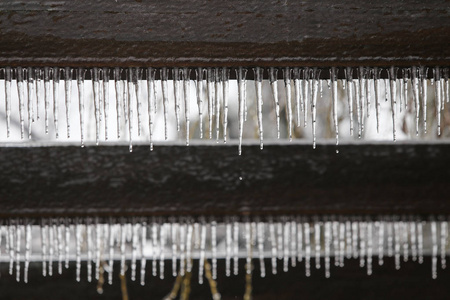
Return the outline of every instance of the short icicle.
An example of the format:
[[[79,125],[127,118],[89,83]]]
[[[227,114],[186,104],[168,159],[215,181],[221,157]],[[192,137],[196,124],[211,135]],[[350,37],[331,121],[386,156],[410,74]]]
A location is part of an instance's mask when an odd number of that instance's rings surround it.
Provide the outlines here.
[[[312,85],[312,100],[311,104],[312,114],[312,124],[313,144],[313,149],[317,148],[316,147],[316,127],[317,101],[318,86],[319,82],[320,74],[320,70],[314,67],[312,76],[313,80]]]
[[[221,69],[219,68],[215,68],[214,71],[214,83],[215,81],[214,88],[215,86],[214,95],[214,107],[215,113],[214,111],[215,119],[216,136],[216,140],[217,144],[219,142],[220,124],[220,96],[222,91],[221,87],[222,83],[222,77],[220,73]]]
[[[214,85],[215,77],[214,70],[211,68],[207,68],[207,76],[206,80],[207,86],[207,93],[208,113],[208,123],[209,139],[212,139],[213,119],[214,111],[214,96],[215,92]]]
[[[99,144],[100,132],[100,101],[99,96],[100,98],[99,85],[99,69],[95,67],[91,70],[91,78],[93,86],[94,104],[95,110],[96,130],[96,142],[97,146]]]
[[[418,68],[413,66],[411,69],[411,77],[412,93],[415,106],[415,117],[416,131],[416,135],[420,134],[419,133],[419,119],[420,105],[419,90],[418,69]]]

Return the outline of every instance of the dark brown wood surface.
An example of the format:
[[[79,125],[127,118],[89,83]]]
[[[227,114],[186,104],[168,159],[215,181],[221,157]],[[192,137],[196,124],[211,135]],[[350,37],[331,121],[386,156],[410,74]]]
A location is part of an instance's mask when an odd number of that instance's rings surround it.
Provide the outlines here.
[[[62,216],[125,216],[184,215],[195,216],[312,214],[450,214],[450,199],[448,195],[450,172],[450,144],[410,144],[392,143],[387,144],[356,144],[339,146],[339,154],[335,153],[336,147],[331,144],[319,144],[315,150],[308,144],[266,145],[262,152],[257,145],[243,146],[243,156],[237,155],[237,146],[204,145],[184,146],[168,146],[156,145],[154,151],[150,152],[148,146],[135,146],[133,153],[129,153],[127,146],[93,146],[82,148],[75,146],[43,147],[0,147],[0,217]]]
[[[366,65],[375,66],[450,65],[450,13],[448,0],[418,1],[414,0],[400,1],[381,0],[369,1],[343,0],[272,1],[246,0],[232,1],[180,0],[140,1],[83,1],[79,0],[63,1],[28,1],[15,0],[0,2],[0,65],[113,66],[302,66],[353,66]]]

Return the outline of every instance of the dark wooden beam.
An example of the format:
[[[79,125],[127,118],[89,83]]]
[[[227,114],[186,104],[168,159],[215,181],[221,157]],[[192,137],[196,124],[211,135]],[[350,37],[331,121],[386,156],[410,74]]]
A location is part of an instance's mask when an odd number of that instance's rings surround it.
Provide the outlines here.
[[[156,1],[61,1],[27,1],[16,0],[0,2],[0,65],[27,66],[59,65],[64,66],[251,66],[373,66],[450,65],[450,49],[448,39],[450,35],[450,14],[447,1],[440,0],[424,1],[395,1],[383,0],[371,1],[339,0],[275,1],[241,0],[232,2],[199,0],[189,1],[172,0]]]
[[[186,146],[156,146],[154,151],[150,152],[148,146],[136,146],[131,154],[126,146],[56,147],[0,147],[0,199],[0,217],[91,216],[199,216],[309,214],[449,214],[448,179],[450,175],[450,144],[392,144],[363,144],[341,145],[337,155],[335,145],[319,145],[315,151],[310,145],[287,144],[281,145],[266,145],[262,152],[257,145],[244,146],[242,156],[237,156],[237,146],[202,145]]]

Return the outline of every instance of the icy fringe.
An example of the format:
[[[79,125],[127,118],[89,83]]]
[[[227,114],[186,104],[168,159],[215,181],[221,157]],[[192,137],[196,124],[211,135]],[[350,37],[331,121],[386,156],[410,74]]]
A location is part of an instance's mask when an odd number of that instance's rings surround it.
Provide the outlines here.
[[[199,260],[198,281],[203,284],[205,259],[211,261],[213,279],[217,278],[217,259],[225,259],[225,276],[238,275],[241,259],[245,260],[247,272],[252,272],[252,264],[258,264],[260,277],[264,277],[268,273],[287,272],[289,268],[302,265],[308,278],[311,274],[311,269],[322,269],[326,278],[330,277],[332,266],[343,267],[348,259],[358,260],[361,267],[365,269],[368,275],[372,275],[373,259],[380,266],[384,264],[384,257],[394,257],[396,269],[400,269],[401,263],[410,260],[422,264],[426,254],[431,256],[431,278],[437,278],[438,259],[442,269],[446,268],[448,233],[448,217],[432,216],[426,219],[416,216],[283,216],[279,217],[249,218],[227,217],[216,220],[209,218],[113,218],[109,219],[89,218],[52,218],[39,220],[15,219],[5,220],[0,227],[0,258],[3,263],[9,263],[9,274],[19,281],[27,282],[30,261],[41,262],[43,276],[51,276],[56,272],[60,274],[71,266],[76,268],[76,280],[98,280],[101,273],[106,272],[108,284],[112,284],[115,271],[123,275],[128,269],[133,281],[138,280],[143,285],[153,277],[164,278],[165,270],[171,268],[173,276],[182,275],[193,270],[193,260]],[[119,270],[114,270],[114,261],[119,261]]]
[[[169,111],[174,110],[177,131],[185,127],[186,145],[189,145],[190,123],[191,72],[194,77],[196,98],[198,107],[200,138],[204,135],[204,127],[207,128],[209,139],[222,137],[225,144],[227,140],[230,71],[236,71],[238,94],[239,152],[240,154],[245,124],[247,120],[248,109],[254,107],[261,150],[263,146],[263,111],[262,84],[263,78],[268,78],[272,91],[272,98],[278,138],[280,137],[280,96],[278,92],[278,70],[282,71],[284,81],[285,91],[281,96],[286,112],[287,136],[292,141],[294,125],[306,127],[308,111],[311,113],[313,148],[316,144],[316,109],[318,94],[322,95],[322,83],[324,78],[328,78],[328,85],[331,91],[333,122],[337,144],[339,143],[338,96],[338,75],[346,78],[341,82],[347,94],[351,136],[355,130],[360,138],[363,134],[365,121],[374,105],[378,131],[380,126],[380,103],[383,99],[391,104],[393,141],[397,138],[396,120],[400,111],[408,109],[408,105],[412,105],[415,116],[415,133],[419,135],[419,119],[421,114],[423,123],[423,133],[427,131],[427,93],[428,68],[422,67],[398,68],[393,66],[389,68],[320,68],[252,68],[257,99],[248,99],[246,91],[247,85],[247,68],[144,68],[90,68],[50,67],[38,68],[6,67],[1,69],[5,84],[4,104],[5,102],[7,136],[9,137],[11,124],[11,82],[14,77],[17,81],[19,104],[19,115],[22,140],[25,134],[25,118],[28,119],[28,138],[32,136],[32,123],[39,118],[39,107],[45,106],[45,130],[48,134],[50,117],[53,121],[56,137],[58,137],[59,122],[58,109],[60,104],[65,107],[68,138],[70,134],[70,111],[74,105],[71,95],[74,79],[77,83],[79,119],[81,145],[84,146],[84,136],[86,120],[85,105],[95,103],[96,144],[100,143],[100,131],[104,123],[104,140],[111,134],[108,129],[108,119],[111,108],[116,110],[117,121],[120,125],[121,117],[125,119],[130,151],[132,151],[132,137],[135,130],[140,135],[142,126],[148,126],[150,149],[153,149],[154,124],[159,115],[164,119],[164,137],[168,138]],[[434,67],[431,82],[434,86],[435,104],[437,123],[437,134],[441,135],[441,113],[449,99],[449,68]],[[86,99],[84,81],[88,71],[90,75],[93,99]],[[58,95],[58,87],[61,82],[65,88],[65,95]],[[162,97],[156,97],[156,83],[161,85]],[[109,83],[115,86],[115,95],[109,95]],[[137,114],[138,125],[134,129],[133,122],[133,114]],[[147,99],[143,99],[140,89],[147,89]],[[147,114],[148,124],[142,125],[143,114]],[[169,75],[173,84],[173,93],[169,91]],[[162,99],[162,111],[158,111],[158,99]],[[143,112],[143,101],[147,101],[148,110]],[[353,109],[356,105],[356,119],[354,123]],[[119,124],[116,136],[122,135]],[[203,111],[203,103],[207,104],[207,111]],[[386,92],[381,95],[382,84]],[[169,103],[175,103],[175,107],[169,107]],[[412,92],[412,97],[408,97],[408,92]],[[205,117],[207,126],[202,123]]]

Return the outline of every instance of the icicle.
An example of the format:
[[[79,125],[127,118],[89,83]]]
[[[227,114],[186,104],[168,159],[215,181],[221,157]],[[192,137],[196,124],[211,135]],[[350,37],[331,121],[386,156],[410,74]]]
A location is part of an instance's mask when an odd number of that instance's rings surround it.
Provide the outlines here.
[[[304,229],[305,253],[305,273],[306,277],[310,277],[311,274],[310,269],[311,248],[310,239],[310,226],[308,222],[305,222],[303,225]]]
[[[58,94],[60,75],[60,70],[58,67],[54,67],[52,71],[53,79],[53,115],[54,119],[55,131],[56,138],[60,137],[59,136],[58,129],[58,124],[59,118],[58,120],[59,104],[59,99]]]
[[[223,105],[224,109],[223,116],[223,135],[224,143],[228,142],[227,141],[227,137],[228,117],[228,105],[229,85],[230,71],[225,66],[222,70],[223,91]]]
[[[140,83],[142,79],[142,70],[139,68],[133,68],[131,71],[133,75],[132,80],[133,78],[133,83],[135,88],[136,98],[137,117],[138,125],[138,136],[141,136],[142,120],[142,101],[140,87]],[[106,107],[106,102],[105,105]]]
[[[181,224],[179,227],[179,238],[180,258],[180,269],[179,274],[180,276],[184,276],[185,275],[186,249],[186,228],[187,230],[186,224]]]
[[[432,278],[435,279],[437,278],[437,254],[438,250],[437,237],[437,226],[436,221],[433,220],[431,223],[431,229],[432,249]]]
[[[41,84],[42,72],[40,68],[35,68],[36,87],[36,116],[37,120],[40,120],[40,114],[39,110],[41,101],[41,88],[42,90]]]
[[[339,233],[340,239],[339,247],[340,249],[340,261],[339,265],[340,267],[344,267],[345,248],[345,224],[344,222],[340,222],[339,225],[339,229],[340,235]]]
[[[392,257],[394,254],[393,242],[394,240],[393,233],[394,235],[393,230],[394,230],[393,223],[394,222],[391,221],[387,222],[387,253],[388,257]]]
[[[304,92],[304,97],[303,107],[304,127],[308,126],[307,125],[307,111],[309,95],[308,93],[310,90],[309,86],[310,84],[310,69],[308,68],[306,68],[303,70],[304,74],[304,85],[305,83]]]
[[[250,224],[247,220],[247,222],[245,222],[245,242],[247,255],[246,258],[246,274],[250,275],[251,273],[251,266],[252,256],[251,237],[251,233]]]
[[[269,78],[273,97],[274,101],[275,111],[276,117],[277,137],[279,140],[280,136],[280,111],[278,95],[278,87],[277,76],[278,70],[272,67],[269,70]]]
[[[5,107],[6,115],[7,135],[8,139],[10,135],[10,126],[11,106],[11,87],[12,75],[12,71],[10,67],[6,67],[5,70]]]
[[[291,81],[290,76],[291,78],[291,72],[290,68],[287,67],[283,69],[283,74],[285,86],[286,100],[286,108],[288,127],[288,131],[289,141],[292,141],[292,122],[293,124],[292,116],[292,112],[291,91]]]
[[[105,132],[105,140],[108,140],[108,126],[109,106],[109,86],[110,72],[109,68],[104,67],[102,72],[103,76],[103,96],[104,112]],[[138,108],[138,116],[140,110]],[[140,118],[137,119],[140,120]],[[139,106],[139,101],[138,104]]]
[[[294,77],[294,92],[295,98],[296,108],[297,126],[300,126],[300,118],[301,112],[303,108],[303,95],[302,86],[300,82],[300,71],[298,67],[297,67],[293,69]]]
[[[171,230],[172,250],[172,276],[175,277],[177,276],[177,266],[178,250],[177,252],[178,241],[177,234],[179,230],[178,231],[178,227],[179,227],[177,223],[172,223],[171,226]]]
[[[87,232],[86,240],[87,254],[87,278],[88,282],[91,282],[92,280],[92,262],[93,258],[92,251],[93,246],[92,245],[92,225],[91,225],[89,220],[88,219],[88,224],[86,224]],[[125,237],[125,233],[122,232],[122,233]]]
[[[441,134],[441,120],[442,100],[441,79],[440,68],[438,67],[434,67],[435,89],[436,108],[437,118],[438,136],[442,135]]]
[[[257,229],[258,249],[259,253],[260,271],[260,276],[264,278],[265,276],[265,272],[264,253],[264,240],[265,232],[264,234],[265,224],[262,222],[258,222]]]
[[[380,221],[379,223],[378,221],[378,263],[381,267],[384,263],[384,237],[385,227],[385,223],[384,221]]]
[[[239,122],[239,149],[238,151],[240,156],[242,153],[242,143],[243,133],[244,121],[245,99],[245,88],[246,76],[247,70],[242,68],[243,67],[239,67],[236,71],[237,80],[238,84],[238,96],[239,102],[238,100],[239,106],[238,110]]]
[[[214,109],[214,80],[215,78],[214,73],[212,68],[207,68],[207,80],[206,78],[207,86],[207,91],[208,99],[207,97],[208,103],[208,114],[209,134],[209,139],[212,139],[213,116],[214,112],[213,107]]]
[[[351,220],[350,222],[349,220],[345,222],[345,226],[346,244],[346,258],[349,259],[352,257],[352,235],[351,224]],[[348,86],[350,86],[349,84]]]
[[[175,113],[177,129],[177,131],[180,131],[180,108],[181,104],[180,85],[180,70],[176,67],[172,69],[172,73],[174,92]]]
[[[128,74],[127,72],[128,78],[127,85],[128,89],[127,90],[128,94],[127,99],[128,103],[127,107],[128,111],[126,112],[128,115],[128,119],[129,141],[129,151],[132,152],[133,148],[132,140],[133,132],[133,91],[135,94],[137,80],[136,76],[134,76],[132,68],[128,68]],[[126,91],[124,88],[124,92]]]
[[[76,76],[77,76],[78,95],[79,103],[79,108],[80,126],[81,146],[82,147],[84,147],[84,83],[85,69],[81,68],[79,68],[78,67]]]
[[[445,87],[445,96],[447,104],[449,101],[450,103],[450,90],[449,73],[449,69],[447,68],[444,69]]]
[[[73,73],[72,68],[67,67],[64,69],[65,83],[65,96],[66,116],[67,136],[67,138],[70,138],[70,110],[71,98],[72,78],[73,76],[72,71]]]
[[[332,92],[333,112],[333,117],[335,130],[336,138],[336,146],[338,146],[339,142],[339,138],[338,119],[338,115],[337,108],[338,110],[337,103],[338,99],[337,82],[337,71],[335,67],[332,67],[331,70],[330,75],[332,87]]]
[[[186,265],[186,269],[189,274],[192,270],[192,242],[193,228],[192,224],[188,224],[187,226],[186,243],[186,261],[187,261]]]
[[[168,138],[168,121],[169,123],[168,116],[169,103],[168,88],[168,77],[169,77],[168,73],[168,69],[164,66],[161,70],[161,79],[162,95],[163,99],[164,115],[164,126],[165,140],[169,139]]]
[[[239,223],[236,221],[234,221],[233,224],[233,243],[234,241],[233,250],[233,273],[234,275],[238,275],[239,266],[238,262],[239,246]]]
[[[376,115],[377,129],[377,133],[379,133],[380,117],[379,118],[380,112],[380,97],[379,93],[380,89],[380,79],[379,79],[381,71],[376,66],[373,70],[374,80],[374,87],[375,101]]]
[[[415,106],[415,113],[416,131],[416,135],[418,135],[419,131],[419,114],[420,108],[419,87],[419,82],[417,77],[418,75],[418,68],[416,67],[412,67],[411,70],[411,81],[413,98]],[[427,118],[423,119],[426,120],[426,119]]]
[[[121,76],[121,69],[117,66],[114,70],[115,91],[116,99],[116,107],[117,127],[117,138],[120,138],[121,120],[122,116],[121,115],[121,101],[120,103],[121,90],[120,86],[121,86],[120,82]],[[147,80],[149,80],[148,74],[147,76]],[[152,132],[150,132],[151,136]]]
[[[290,232],[290,222],[284,222],[283,231],[283,243],[284,241],[283,248],[283,270],[284,272],[288,272],[289,260],[290,255],[289,250],[290,240],[289,242]]]
[[[281,222],[277,222],[277,243],[277,247],[278,259],[283,259],[283,226]]]
[[[134,281],[136,280],[137,258],[138,245],[139,233],[139,229],[138,224],[133,224],[132,229],[132,245],[131,272],[131,280]]]
[[[186,140],[186,145],[189,146],[190,130],[190,69],[184,67],[183,72],[183,84],[184,98],[185,110]]]
[[[28,283],[28,275],[29,267],[31,252],[31,225],[29,224],[26,225],[25,240],[25,248],[26,250],[25,255],[24,274],[24,282],[27,283]]]
[[[441,258],[441,268],[444,269],[446,268],[446,248],[448,236],[448,223],[445,221],[441,221],[440,224],[440,234],[441,232],[440,246],[441,254],[440,252]]]
[[[367,222],[367,275],[372,275],[372,263],[373,245],[373,229],[372,222]]]
[[[126,239],[126,224],[124,224],[122,223],[120,227],[120,275],[123,276],[125,275],[126,266],[125,265],[125,249],[126,243],[125,245]]]
[[[345,70],[345,74],[348,87],[347,95],[348,97],[349,114],[350,120],[350,135],[353,135],[353,126],[354,128],[353,121],[353,83],[352,85],[353,79],[353,71],[351,67],[347,67]],[[375,91],[376,95],[378,94]]]
[[[352,224],[352,256],[354,259],[358,258],[359,254],[358,249],[358,223],[357,221],[353,221]]]
[[[109,231],[109,261],[108,265],[109,265],[108,280],[108,284],[112,286],[113,278],[114,256],[114,245],[116,229],[116,226],[112,224],[112,220],[108,225]]]
[[[325,254],[325,259],[324,263],[325,267],[325,276],[326,278],[330,278],[330,257],[331,237],[331,222],[327,222],[329,221],[325,222],[324,234]],[[336,256],[335,259],[336,261]]]
[[[21,245],[21,232],[22,230],[21,225],[17,224],[16,223],[15,234],[15,239],[16,237],[15,246],[15,251],[16,271],[16,281],[19,282],[20,282],[21,267],[20,261]]]
[[[313,142],[313,149],[317,148],[316,147],[316,116],[317,110],[316,108],[317,100],[318,84],[320,76],[320,72],[321,71],[314,67],[313,71],[312,96],[312,101],[311,105],[312,111],[312,122]]]
[[[303,252],[303,226],[302,224],[299,219],[299,221],[297,224],[297,258],[298,262],[302,262],[303,260],[304,253]]]
[[[271,244],[271,253],[272,257],[271,258],[272,270],[272,274],[277,274],[277,259],[278,255],[276,238],[275,229],[275,228],[274,224],[272,220],[270,220],[269,227],[270,238]]]
[[[389,75],[390,79],[391,102],[392,121],[393,127],[393,140],[396,141],[396,122],[397,116],[396,118],[397,102],[396,98],[397,90],[397,85],[396,80],[397,82],[397,76],[398,68],[391,66]]]
[[[95,109],[96,129],[96,144],[98,145],[99,141],[100,129],[100,109],[99,88],[99,72],[98,68],[94,67],[91,71],[91,75],[93,86],[94,103]]]
[[[14,227],[11,223],[12,223],[11,221],[9,225],[8,227],[7,238],[7,242],[6,251],[9,252],[9,275],[11,275],[13,274],[14,266],[14,257],[15,259],[14,251],[15,245],[14,241],[15,231],[15,225]]]
[[[395,246],[395,267],[398,271],[400,268],[400,226],[399,222],[394,222],[394,228]]]
[[[402,239],[403,257],[404,262],[407,262],[409,257],[408,240],[408,236],[407,223],[405,222],[401,222],[400,225],[401,225],[400,227]]]
[[[219,139],[220,123],[220,100],[221,82],[221,78],[220,69],[215,67],[214,72],[215,83],[214,100],[214,105],[215,111],[214,116],[215,114],[216,128],[216,142],[218,143]]]
[[[297,249],[297,240],[296,242],[297,234],[297,225],[295,221],[293,219],[290,223],[290,247],[291,263],[291,267],[295,267],[297,263],[297,257],[296,259]]]
[[[48,67],[44,67],[44,90],[45,96],[44,94],[45,116],[45,133],[48,134],[49,130],[49,120],[50,100],[51,93],[50,86],[50,68]]]
[[[370,100],[371,96],[370,79],[369,81],[370,75],[370,69],[367,69],[365,75],[366,75],[365,78],[366,98],[367,103],[366,107],[367,111],[367,115],[368,119],[370,117],[371,99]]]
[[[160,271],[160,278],[161,280],[164,279],[164,274],[165,266],[164,259],[165,261],[165,256],[166,236],[166,225],[164,224],[163,223],[160,227]]]
[[[148,100],[148,104],[149,126],[150,146],[150,150],[153,151],[153,130],[155,115],[155,104],[156,100],[155,93],[155,76],[156,72],[155,69],[151,68],[147,68],[147,75],[146,73],[147,78]]]
[[[362,110],[360,100],[360,80],[359,78],[353,82],[355,87],[355,98],[357,110],[358,129],[358,138],[361,138],[362,136],[362,123],[361,118]]]
[[[419,76],[421,83],[422,105],[423,113],[424,131],[426,134],[427,130],[427,77],[428,69],[420,66],[419,71]]]
[[[196,71],[196,77],[197,81],[196,82],[197,98],[197,102],[199,113],[199,126],[200,138],[203,138],[203,74],[204,70],[203,69],[199,67]]]
[[[28,138],[31,139],[32,125],[34,121],[33,103],[34,85],[34,77],[33,70],[30,66],[27,70],[28,96],[28,104],[27,102],[28,108]]]
[[[408,84],[409,74],[410,70],[408,69],[404,69],[402,70],[403,74],[403,83],[404,81],[403,88],[403,92],[402,90],[404,101],[404,109],[406,112],[408,105]]]
[[[263,132],[262,111],[263,104],[262,95],[262,86],[263,72],[264,70],[258,67],[256,67],[255,69],[254,67],[255,85],[256,90],[257,110],[258,128],[260,140],[260,148],[262,151],[263,147]]]
[[[314,222],[314,236],[315,242],[314,240],[315,246],[315,265],[316,269],[320,269],[320,260],[321,244],[320,240],[321,236],[321,225],[318,220],[317,218]]]
[[[203,221],[201,225],[201,235],[200,250],[199,269],[199,276],[198,280],[199,284],[203,284],[204,263],[205,259],[206,236],[206,226]]]
[[[227,221],[226,226],[226,244],[225,271],[226,276],[229,277],[231,274],[231,255],[232,235],[232,224]]]
[[[17,74],[16,79],[17,77],[17,86],[19,102],[19,113],[20,121],[21,135],[21,139],[25,138],[24,137],[24,112],[25,108],[24,105],[24,100],[25,94],[24,96],[23,77],[23,73],[24,71],[21,66],[16,69]]]
[[[366,249],[367,235],[366,229],[367,227],[365,222],[360,222],[358,223],[359,231],[360,251],[359,256],[360,262],[359,264],[361,268],[365,266],[366,262],[365,263]]]
[[[360,107],[361,111],[360,116],[361,131],[364,132],[365,122],[365,111],[366,93],[365,95],[366,90],[365,86],[366,86],[365,78],[366,74],[366,71],[364,67],[359,67],[358,79],[359,83],[360,92],[358,93],[360,94],[358,99],[356,100],[360,101]]]
[[[63,236],[62,238],[63,234],[62,228],[63,229],[62,225],[58,222],[57,229],[57,234],[58,252],[58,274],[62,274],[62,270],[63,254],[63,241],[62,243]]]
[[[338,229],[339,223],[336,221],[332,221],[332,223],[330,223],[330,233],[330,244],[332,241],[334,253],[334,258],[335,266],[339,266],[340,265],[339,258],[340,254],[339,253],[339,234]]]
[[[217,225],[216,221],[212,221],[211,226],[211,239],[212,259],[212,279],[216,280],[217,278],[217,239],[216,235]]]
[[[81,242],[82,237],[81,230],[81,224],[78,223],[78,220],[75,225],[75,229],[76,233],[75,235],[76,239],[76,281],[79,282],[80,282],[81,278],[81,246],[82,240]]]
[[[410,222],[409,223],[410,232],[411,246],[411,252],[412,260],[415,261],[417,260],[417,241],[416,226],[416,222],[412,221]]]

